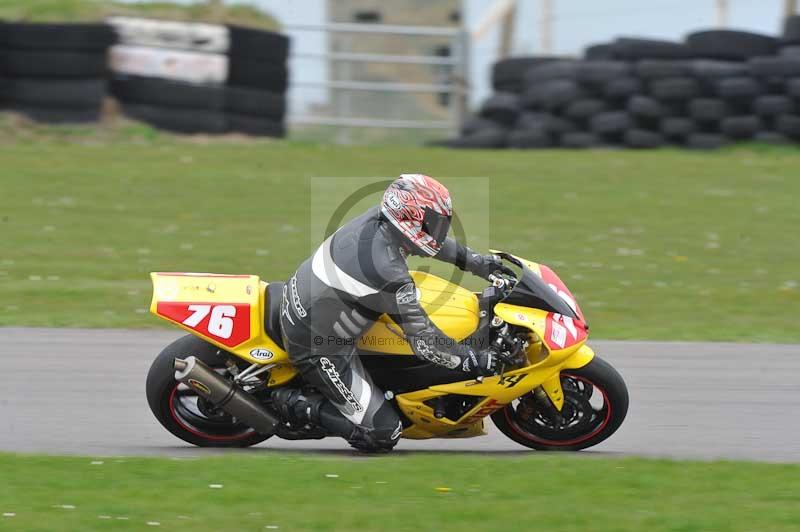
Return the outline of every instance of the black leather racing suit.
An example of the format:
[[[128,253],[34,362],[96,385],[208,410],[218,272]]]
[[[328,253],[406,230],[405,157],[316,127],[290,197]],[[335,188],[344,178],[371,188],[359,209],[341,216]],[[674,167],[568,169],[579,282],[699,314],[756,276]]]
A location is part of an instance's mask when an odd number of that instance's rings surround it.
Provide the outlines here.
[[[467,372],[477,364],[476,355],[472,349],[449,338],[433,324],[417,300],[417,289],[409,273],[405,257],[404,239],[381,214],[377,206],[347,223],[320,245],[312,257],[305,261],[288,281],[284,289],[281,313],[281,326],[289,356],[307,383],[319,389],[348,421],[339,434],[355,444],[361,439],[363,446],[391,448],[400,436],[402,426],[398,415],[366,372],[355,350],[357,339],[383,313],[390,315],[402,328],[414,352],[419,358],[453,369],[462,369]],[[469,261],[480,261],[481,257],[448,237],[435,258],[466,268]]]

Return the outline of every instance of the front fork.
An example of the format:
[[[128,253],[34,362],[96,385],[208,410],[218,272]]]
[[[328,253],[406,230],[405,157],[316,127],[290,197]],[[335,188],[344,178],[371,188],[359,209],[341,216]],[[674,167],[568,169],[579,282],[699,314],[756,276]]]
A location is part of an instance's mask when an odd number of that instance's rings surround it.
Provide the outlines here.
[[[534,396],[538,404],[545,408],[545,411],[555,416],[554,419],[560,419],[564,401],[564,394],[561,382],[561,370],[566,369],[574,369],[582,367],[588,364],[595,356],[593,350],[584,344],[570,358],[568,362],[533,391]]]

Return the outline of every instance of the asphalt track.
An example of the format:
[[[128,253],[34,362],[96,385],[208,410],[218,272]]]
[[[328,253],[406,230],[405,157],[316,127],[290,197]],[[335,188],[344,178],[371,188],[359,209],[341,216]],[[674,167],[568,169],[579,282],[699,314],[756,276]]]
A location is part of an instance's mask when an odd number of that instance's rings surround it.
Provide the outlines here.
[[[627,342],[597,341],[591,343],[597,353],[617,367],[628,383],[631,399],[629,416],[619,431],[607,441],[582,455],[627,455],[703,459],[739,459],[776,462],[800,462],[800,345]],[[230,451],[199,449],[184,443],[161,428],[148,409],[144,392],[145,375],[154,356],[181,332],[154,331],[0,328],[0,451],[33,452],[98,456],[145,455],[192,456]],[[527,451],[489,426],[489,436],[462,440],[400,441],[398,452],[432,451],[513,454]],[[251,452],[314,450],[320,452],[350,452],[345,442],[335,439],[306,442],[291,442],[272,438]]]

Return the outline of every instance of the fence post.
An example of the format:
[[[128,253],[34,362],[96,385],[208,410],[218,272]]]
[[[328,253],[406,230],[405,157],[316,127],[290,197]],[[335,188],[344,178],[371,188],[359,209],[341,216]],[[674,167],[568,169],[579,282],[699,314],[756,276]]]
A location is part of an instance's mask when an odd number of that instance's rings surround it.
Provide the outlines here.
[[[462,28],[454,38],[455,42],[455,48],[457,52],[457,62],[454,71],[454,82],[455,92],[453,100],[454,110],[454,133],[458,133],[461,125],[464,121],[469,111],[470,99],[470,33],[466,28]]]

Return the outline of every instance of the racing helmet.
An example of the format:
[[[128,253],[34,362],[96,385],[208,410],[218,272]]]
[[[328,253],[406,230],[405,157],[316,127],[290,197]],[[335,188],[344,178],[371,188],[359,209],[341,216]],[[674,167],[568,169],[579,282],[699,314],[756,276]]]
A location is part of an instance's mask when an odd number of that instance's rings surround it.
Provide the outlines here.
[[[432,256],[439,252],[449,230],[452,216],[452,206],[449,192],[445,186],[429,176],[420,174],[402,174],[385,191],[381,204],[381,211],[383,215],[411,246],[413,251],[418,251],[422,254]]]

